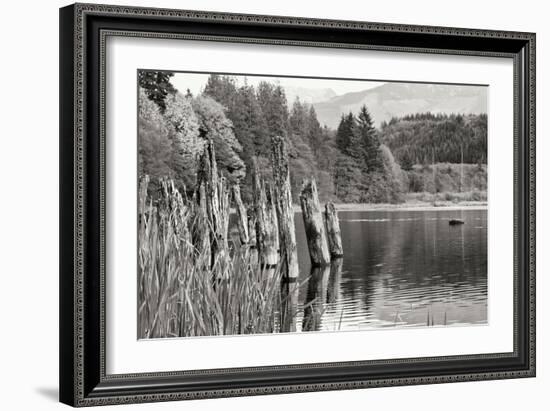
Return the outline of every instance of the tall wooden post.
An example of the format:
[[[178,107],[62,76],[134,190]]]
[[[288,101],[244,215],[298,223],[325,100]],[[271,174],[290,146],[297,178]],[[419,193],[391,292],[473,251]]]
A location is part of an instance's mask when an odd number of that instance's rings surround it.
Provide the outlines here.
[[[326,225],[327,235],[329,250],[331,258],[338,258],[343,256],[343,249],[341,237],[341,232],[337,213],[334,205],[331,201],[325,204],[325,221]]]
[[[256,163],[254,166],[254,202],[256,218],[256,241],[261,263],[264,268],[274,267],[278,262],[277,235],[278,237],[277,226],[273,223],[272,212],[272,205],[271,201],[268,202],[265,186],[261,178]]]
[[[300,198],[302,212],[308,245],[312,266],[322,266],[330,264],[330,255],[325,230],[325,226],[321,209],[318,197],[317,187],[314,179],[303,182]]]
[[[209,140],[200,159],[198,175],[199,195],[199,203],[202,209],[205,203],[207,217],[209,222],[212,257],[212,265],[219,264],[226,265],[229,260],[229,250],[227,237],[229,221],[229,191],[224,177],[218,174],[213,141]]]
[[[273,227],[273,246],[278,254],[280,247],[279,232],[279,228],[277,212],[276,199],[274,193],[274,189],[272,184],[267,184],[266,188],[267,206],[267,217],[270,221],[270,226]]]
[[[230,192],[225,177],[219,176],[218,178],[216,191],[217,195],[213,195],[212,208],[212,221],[214,228],[213,232],[214,238],[214,263],[218,259],[220,264],[224,265],[225,268],[229,263],[230,259],[228,239],[230,207]],[[223,272],[227,272],[224,268]]]
[[[250,239],[249,235],[247,210],[241,198],[240,187],[238,184],[234,184],[232,187],[233,198],[237,213],[238,221],[238,227],[241,244],[248,244]]]
[[[192,235],[193,243],[197,251],[197,257],[202,256],[208,261],[212,260],[211,250],[210,229],[210,225],[208,218],[206,199],[206,192],[205,183],[201,182],[198,186],[195,196],[197,203],[195,215],[196,222],[194,225],[195,229]]]
[[[283,260],[283,275],[290,279],[296,279],[299,274],[299,270],[295,230],[294,213],[290,180],[288,156],[288,152],[284,138],[280,136],[277,136],[272,139],[272,163],[274,176],[275,188],[276,206],[279,224],[280,242],[279,246],[282,262]]]

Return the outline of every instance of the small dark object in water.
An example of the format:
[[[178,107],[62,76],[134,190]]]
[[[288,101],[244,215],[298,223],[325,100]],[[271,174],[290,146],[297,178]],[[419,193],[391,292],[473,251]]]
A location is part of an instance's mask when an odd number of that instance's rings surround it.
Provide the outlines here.
[[[465,221],[461,219],[458,219],[454,218],[449,220],[449,225],[461,225],[465,224]]]

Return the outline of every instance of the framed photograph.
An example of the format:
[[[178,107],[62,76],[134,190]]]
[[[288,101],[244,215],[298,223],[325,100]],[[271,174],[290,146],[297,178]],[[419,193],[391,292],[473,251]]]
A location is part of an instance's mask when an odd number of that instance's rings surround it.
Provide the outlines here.
[[[60,9],[60,237],[60,400],[66,404],[81,406],[528,377],[535,376],[535,34],[528,33],[81,4]]]

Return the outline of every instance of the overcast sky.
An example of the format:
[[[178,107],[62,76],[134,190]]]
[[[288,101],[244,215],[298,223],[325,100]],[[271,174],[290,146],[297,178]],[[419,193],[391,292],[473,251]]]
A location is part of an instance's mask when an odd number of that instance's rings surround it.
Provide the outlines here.
[[[235,76],[238,85],[244,84],[245,78],[249,85],[255,86],[262,81],[266,81],[274,83],[280,83],[283,88],[291,88],[300,87],[310,89],[332,89],[337,95],[369,89],[384,84],[383,82],[369,81],[334,80],[298,78],[256,76],[252,75],[244,76]],[[185,94],[188,88],[194,95],[200,94],[204,88],[204,86],[210,74],[180,73],[174,73],[174,77],[172,77],[171,82],[179,91]]]
[[[342,113],[357,112],[366,104],[376,125],[395,117],[411,114],[428,112],[449,114],[454,113],[470,114],[487,113],[487,87],[480,85],[467,85],[405,82],[395,82],[393,87],[382,87],[369,93],[349,95],[343,99],[331,99],[335,96],[340,96],[350,93],[357,93],[391,83],[386,82],[362,80],[336,80],[307,78],[243,75],[232,75],[239,87],[246,82],[255,87],[262,81],[279,84],[284,88],[289,108],[298,96],[301,101],[316,105],[316,111],[319,122],[331,128],[338,126]],[[194,96],[201,94],[210,75],[206,73],[175,73],[170,82],[184,95],[188,88]]]

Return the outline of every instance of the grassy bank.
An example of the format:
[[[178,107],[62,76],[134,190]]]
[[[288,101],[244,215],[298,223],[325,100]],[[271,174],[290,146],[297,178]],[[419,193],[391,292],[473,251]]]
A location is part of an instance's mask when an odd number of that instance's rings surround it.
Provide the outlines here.
[[[226,250],[222,249],[223,242],[210,242],[213,223],[203,211],[195,198],[183,198],[170,180],[161,181],[161,197],[154,202],[147,194],[147,178],[141,180],[140,189],[138,234],[139,238],[138,269],[138,338],[155,338],[224,335],[277,332],[284,301],[281,297],[281,266],[265,269],[260,266],[256,250],[231,243]]]

